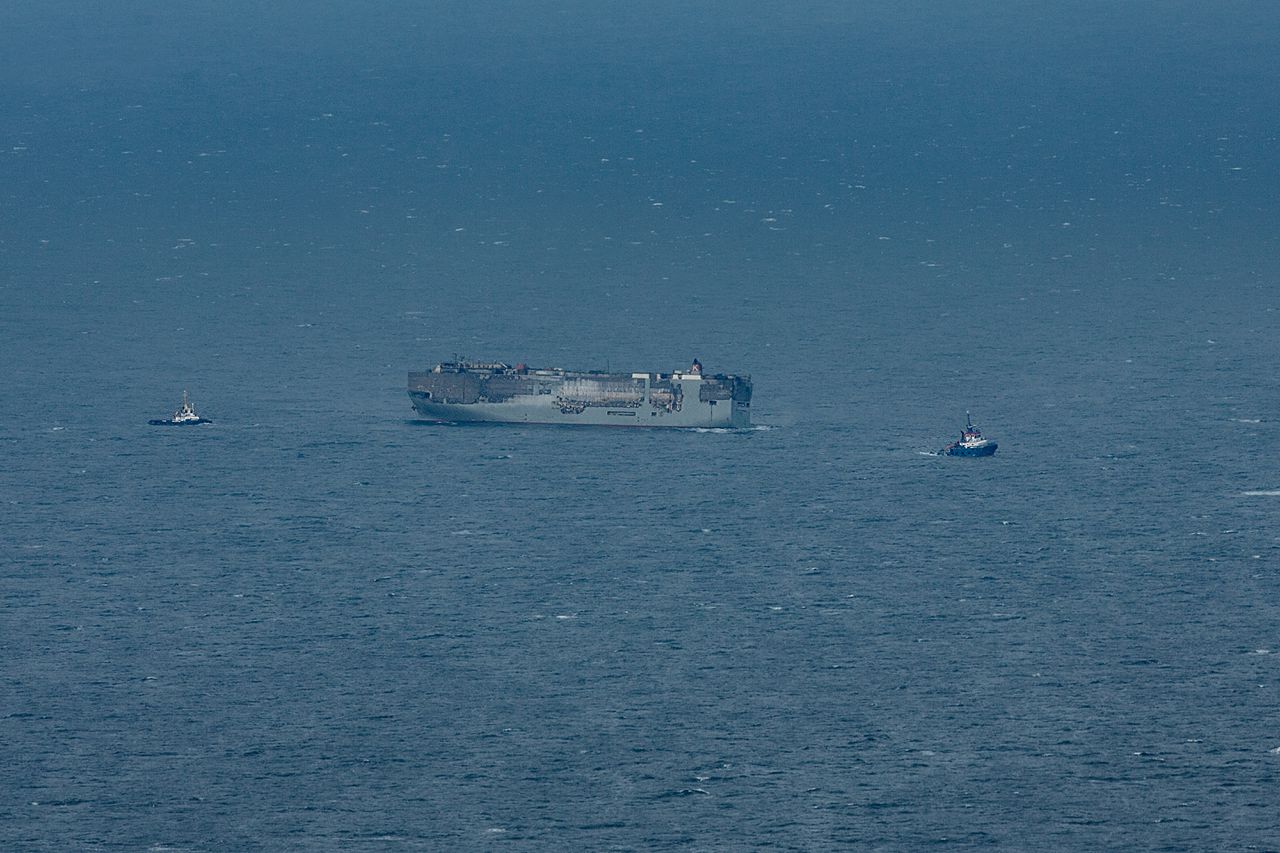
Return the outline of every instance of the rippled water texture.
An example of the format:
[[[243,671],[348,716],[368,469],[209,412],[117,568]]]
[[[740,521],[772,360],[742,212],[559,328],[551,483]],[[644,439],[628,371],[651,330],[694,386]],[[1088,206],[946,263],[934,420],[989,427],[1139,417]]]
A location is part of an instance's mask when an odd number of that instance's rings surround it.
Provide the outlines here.
[[[894,4],[890,7],[570,4],[517,12],[494,3],[349,5],[139,4],[109,14],[65,2],[0,11],[0,847],[13,850],[786,849],[1278,849],[1280,598],[1280,392],[1277,385],[1277,12],[1270,4]],[[404,374],[456,354],[577,368],[673,370],[696,356],[711,370],[752,373],[756,429],[745,433],[431,426],[412,420]],[[991,459],[937,458],[969,411],[1001,450]],[[186,390],[212,426],[152,428]]]

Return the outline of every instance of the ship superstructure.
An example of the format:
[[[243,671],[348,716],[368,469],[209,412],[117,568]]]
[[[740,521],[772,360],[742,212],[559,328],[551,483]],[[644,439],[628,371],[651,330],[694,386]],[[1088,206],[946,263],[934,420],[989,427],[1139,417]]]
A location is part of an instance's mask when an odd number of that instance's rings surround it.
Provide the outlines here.
[[[639,372],[581,371],[457,360],[438,364],[430,371],[411,371],[408,375],[408,392],[414,409],[425,419],[444,422],[487,422],[660,427],[749,428],[752,385],[749,376],[705,373],[697,359],[686,372]]]
[[[212,421],[199,416],[189,398],[186,390],[184,389],[181,406],[170,419],[154,419],[148,422],[152,425],[196,425],[212,423]]]

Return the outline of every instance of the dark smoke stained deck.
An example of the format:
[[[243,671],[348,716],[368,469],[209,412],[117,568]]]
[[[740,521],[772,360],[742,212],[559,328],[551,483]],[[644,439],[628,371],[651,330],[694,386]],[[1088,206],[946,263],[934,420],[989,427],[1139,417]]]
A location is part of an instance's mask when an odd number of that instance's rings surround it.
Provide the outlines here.
[[[621,373],[534,368],[496,363],[444,362],[429,371],[411,371],[408,376],[408,392],[415,410],[426,419],[447,422],[485,422],[664,427],[746,428],[750,426],[751,377],[747,376],[702,373],[699,363],[689,372],[649,372]]]

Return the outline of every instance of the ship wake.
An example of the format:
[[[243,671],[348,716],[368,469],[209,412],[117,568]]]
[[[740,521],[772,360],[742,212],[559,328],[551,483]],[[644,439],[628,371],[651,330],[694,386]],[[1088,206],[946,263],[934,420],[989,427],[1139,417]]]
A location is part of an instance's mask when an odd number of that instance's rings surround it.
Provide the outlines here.
[[[691,432],[708,434],[743,434],[747,433],[769,431],[775,428],[770,425],[754,425],[746,428],[700,427],[694,427],[684,430]]]

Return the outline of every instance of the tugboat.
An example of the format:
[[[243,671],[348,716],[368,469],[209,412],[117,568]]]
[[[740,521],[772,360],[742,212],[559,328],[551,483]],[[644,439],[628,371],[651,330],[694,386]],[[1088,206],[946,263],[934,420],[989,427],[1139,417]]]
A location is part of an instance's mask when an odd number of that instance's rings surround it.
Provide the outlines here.
[[[210,419],[200,417],[196,412],[188,397],[187,391],[184,389],[181,407],[168,419],[153,419],[149,421],[149,425],[195,425],[213,423]]]
[[[998,445],[995,441],[983,438],[979,429],[973,426],[969,412],[966,412],[966,426],[962,432],[959,440],[952,443],[940,451],[940,455],[968,457],[990,456],[995,453]]]

